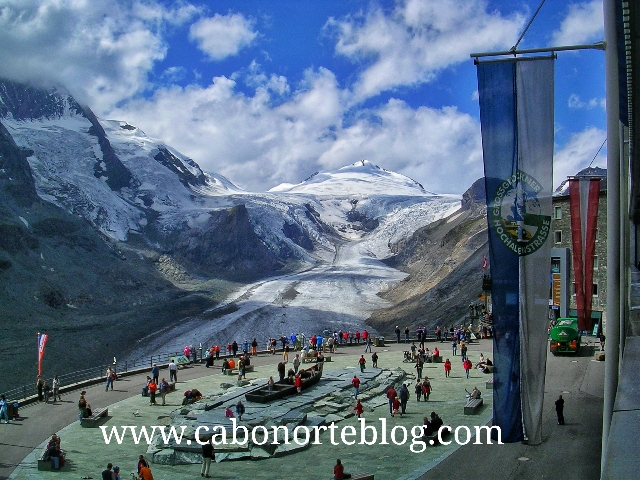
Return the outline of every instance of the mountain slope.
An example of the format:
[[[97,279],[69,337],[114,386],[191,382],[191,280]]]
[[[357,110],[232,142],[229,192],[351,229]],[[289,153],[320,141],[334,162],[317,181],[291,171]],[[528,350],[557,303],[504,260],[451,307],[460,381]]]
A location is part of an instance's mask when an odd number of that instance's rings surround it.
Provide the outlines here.
[[[167,345],[175,328],[186,328],[179,338],[224,341],[246,332],[246,325],[266,336],[279,324],[293,329],[302,322],[313,329],[345,323],[361,329],[368,314],[380,306],[401,305],[412,290],[390,290],[386,301],[375,294],[394,286],[405,276],[394,267],[415,275],[415,265],[400,263],[404,246],[427,240],[412,240],[415,231],[451,215],[460,206],[460,198],[430,194],[412,180],[363,161],[333,171],[321,172],[301,184],[266,193],[244,192],[223,176],[203,171],[196,162],[125,121],[100,119],[62,90],[44,90],[0,81],[0,299],[3,305],[1,352],[10,353],[16,348],[29,350],[36,331],[51,333],[46,362],[47,374],[78,369],[76,357],[64,354],[75,349],[79,338],[91,350],[90,366]],[[17,374],[10,379],[0,376],[0,390],[31,375],[34,368],[10,354],[6,367]],[[285,305],[295,309],[295,314],[284,321]],[[359,299],[347,299],[349,291]],[[235,304],[250,299],[240,307]]]

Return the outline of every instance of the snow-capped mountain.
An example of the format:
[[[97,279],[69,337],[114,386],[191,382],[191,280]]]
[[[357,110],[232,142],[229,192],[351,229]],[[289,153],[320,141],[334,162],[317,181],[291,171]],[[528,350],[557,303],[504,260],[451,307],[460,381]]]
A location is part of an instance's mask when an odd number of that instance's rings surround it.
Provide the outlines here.
[[[416,195],[424,196],[433,194],[424,190],[421,184],[403,175],[388,171],[366,160],[362,160],[350,165],[346,166],[334,171],[318,172],[297,185],[282,184],[269,190],[274,192],[307,193],[320,196],[367,195],[372,193],[371,185],[375,185],[375,195],[405,195],[409,196]]]
[[[138,339],[150,348],[169,348],[165,338],[190,338],[206,324],[207,340],[221,334],[232,337],[248,329],[261,331],[277,319],[282,328],[342,324],[362,327],[370,313],[389,304],[377,295],[394,288],[408,273],[384,264],[420,230],[446,218],[461,207],[461,197],[437,195],[426,191],[417,182],[363,160],[336,170],[319,172],[297,185],[283,185],[263,193],[243,191],[223,176],[201,170],[197,163],[158,139],[154,139],[124,120],[101,120],[62,90],[44,90],[0,80],[0,207],[0,297],[6,321],[21,327],[27,340],[32,329],[55,331],[90,325],[94,333],[87,345],[99,355],[114,355],[104,337],[125,346]],[[195,318],[181,333],[171,330],[180,319]],[[63,356],[66,347],[48,346]],[[464,309],[469,299],[457,299]],[[21,320],[32,316],[38,324]],[[289,317],[281,308],[290,306]],[[448,261],[437,257],[431,263]],[[446,225],[452,229],[460,220]]]

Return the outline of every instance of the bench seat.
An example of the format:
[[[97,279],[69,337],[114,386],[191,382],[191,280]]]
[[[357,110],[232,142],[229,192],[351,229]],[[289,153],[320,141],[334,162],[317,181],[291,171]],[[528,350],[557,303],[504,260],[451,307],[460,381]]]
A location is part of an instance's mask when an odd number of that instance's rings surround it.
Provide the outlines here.
[[[45,446],[37,458],[37,470],[42,471],[56,471],[53,467],[53,462],[47,455],[48,449],[46,445]],[[64,462],[65,454],[66,453],[62,452],[61,463],[61,467],[58,471],[62,470],[62,465]]]
[[[436,432],[430,435],[424,435],[423,440],[428,445],[438,445],[439,443],[438,433]],[[439,427],[442,429],[441,434],[441,438],[445,438],[451,434],[452,430],[451,426],[446,426]]]
[[[81,423],[82,427],[96,427],[98,423],[102,417],[108,417],[108,407],[97,409],[93,409],[91,417],[83,418]]]
[[[491,379],[487,380],[485,384],[485,388],[488,389],[492,389],[493,387],[493,377],[492,375]]]
[[[356,473],[351,475],[351,480],[374,480],[374,474],[360,473]]]
[[[464,407],[464,414],[467,415],[471,415],[476,413],[482,408],[483,404],[483,400],[484,399],[481,398],[477,399],[472,399],[467,402],[467,403]]]

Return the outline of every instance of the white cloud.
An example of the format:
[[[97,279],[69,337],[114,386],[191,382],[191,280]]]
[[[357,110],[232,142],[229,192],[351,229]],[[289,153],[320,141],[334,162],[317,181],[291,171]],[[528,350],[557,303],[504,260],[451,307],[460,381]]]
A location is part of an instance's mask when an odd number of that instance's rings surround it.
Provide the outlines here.
[[[410,176],[432,191],[461,193],[483,174],[478,121],[452,107],[436,110],[424,107],[415,110],[399,100],[392,100],[378,108],[348,112],[356,120],[348,125],[342,125],[346,114],[345,91],[340,89],[332,72],[322,69],[307,71],[304,82],[283,102],[279,92],[290,87],[282,85],[283,79],[275,79],[281,90],[273,88],[274,78],[255,76],[264,82],[257,86],[253,97],[238,93],[235,80],[224,77],[215,78],[207,87],[171,88],[158,90],[153,98],[137,100],[112,113],[111,118],[121,118],[139,126],[148,134],[159,138],[196,160],[205,170],[221,173],[248,190],[262,191],[284,182],[297,183],[316,171],[337,168],[365,158],[385,168]],[[274,98],[282,101],[276,106],[272,105]]]
[[[559,29],[552,36],[554,46],[584,44],[603,40],[604,36],[603,17],[603,5],[602,0],[595,0],[585,3],[569,4],[568,11],[566,18],[562,22]]]
[[[587,101],[583,101],[579,95],[575,94],[571,94],[568,100],[567,104],[570,109],[585,109],[590,110],[597,107],[605,108],[606,104],[604,98],[601,99],[593,98]]]
[[[253,30],[253,21],[240,14],[235,14],[225,15],[215,14],[213,17],[202,19],[190,27],[190,38],[197,43],[199,48],[212,60],[221,60],[227,57],[238,54],[243,48],[250,46],[259,34]]]
[[[461,0],[441,2],[414,0],[399,1],[392,14],[388,15],[380,7],[363,14],[348,16],[342,19],[330,19],[326,26],[327,31],[332,32],[337,38],[336,52],[364,66],[354,86],[357,99],[364,99],[395,87],[430,82],[443,69],[449,66],[468,61],[470,53],[498,48],[506,49],[512,46],[524,24],[524,16],[518,13],[506,18],[495,12],[487,12],[487,2],[482,0]]]
[[[152,0],[139,1],[115,0],[110,2],[41,0],[3,0],[0,12],[0,76],[19,81],[39,81],[43,83],[64,85],[79,101],[88,103],[97,111],[143,91],[148,86],[147,77],[155,62],[164,58],[167,46],[162,37],[163,29],[171,24],[175,25],[185,21],[197,12],[196,8],[185,4],[171,10]]]
[[[599,152],[597,157],[593,160],[606,137],[606,131],[593,127],[589,127],[581,132],[573,134],[565,144],[561,147],[556,149],[554,156],[554,188],[556,188],[569,176],[574,176],[581,170],[587,167],[593,162],[593,166],[601,166],[606,168],[606,146]]]

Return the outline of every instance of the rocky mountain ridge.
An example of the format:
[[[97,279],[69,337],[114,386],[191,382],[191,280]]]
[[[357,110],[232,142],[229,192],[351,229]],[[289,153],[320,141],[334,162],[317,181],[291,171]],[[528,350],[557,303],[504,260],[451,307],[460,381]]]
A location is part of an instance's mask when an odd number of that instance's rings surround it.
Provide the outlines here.
[[[425,297],[437,309],[455,317],[470,300],[463,296],[434,294],[440,283],[453,275],[485,247],[479,239],[482,213],[474,190],[463,198],[464,209],[460,209],[460,199],[431,194],[412,180],[363,161],[333,172],[323,172],[289,190],[263,193],[244,192],[223,176],[201,170],[197,163],[124,121],[102,121],[68,94],[0,81],[0,301],[4,305],[0,351],[6,354],[32,350],[36,331],[47,331],[51,336],[48,352],[52,368],[68,371],[77,369],[77,339],[91,354],[90,365],[136,349],[136,343],[150,334],[216,307],[241,284],[335,262],[340,246],[357,241],[370,256],[409,273],[408,278],[382,295],[396,306],[374,315],[370,322],[383,333],[391,323],[422,322]],[[442,242],[444,237],[448,254],[424,247]],[[33,365],[17,363],[9,367],[32,372]],[[459,305],[451,310],[435,303],[437,299]],[[352,187],[368,184],[366,193]],[[9,385],[3,377],[0,390]],[[471,299],[478,292],[468,289]]]

